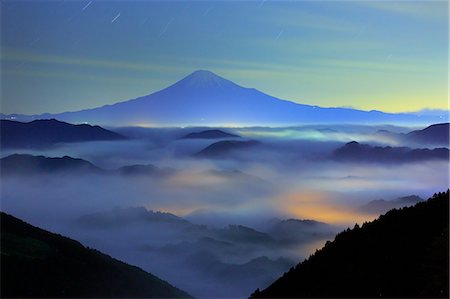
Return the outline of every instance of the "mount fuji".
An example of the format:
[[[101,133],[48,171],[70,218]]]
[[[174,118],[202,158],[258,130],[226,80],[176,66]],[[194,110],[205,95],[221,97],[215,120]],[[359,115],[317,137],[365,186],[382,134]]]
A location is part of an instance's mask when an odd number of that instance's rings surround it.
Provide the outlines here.
[[[88,123],[111,126],[134,126],[138,125],[157,126],[217,126],[240,125],[244,126],[255,125],[295,125],[317,123],[382,123],[427,124],[442,122],[448,119],[448,115],[445,111],[440,115],[433,114],[403,113],[386,113],[379,111],[366,111],[344,108],[329,108],[300,104],[270,96],[255,89],[242,87],[209,71],[203,70],[197,70],[169,87],[142,97],[96,108],[56,114],[27,115],[0,115],[4,119],[12,119],[23,121],[54,118],[63,121],[74,123]]]

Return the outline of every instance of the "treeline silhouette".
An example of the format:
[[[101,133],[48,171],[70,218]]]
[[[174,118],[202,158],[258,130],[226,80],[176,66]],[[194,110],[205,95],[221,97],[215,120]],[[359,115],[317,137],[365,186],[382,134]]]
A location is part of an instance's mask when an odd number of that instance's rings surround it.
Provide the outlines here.
[[[391,297],[415,298],[420,297],[449,298],[449,191],[436,194],[431,198],[412,207],[391,210],[374,221],[344,231],[338,234],[333,242],[327,242],[322,249],[317,251],[306,260],[292,269],[263,291],[256,290],[250,298],[282,298],[327,297],[331,298],[346,297],[362,298]]]
[[[1,211],[1,298],[63,298],[186,298],[191,296],[153,275],[148,273],[137,267],[126,264],[96,250],[87,248],[78,242],[73,240],[32,226]]]

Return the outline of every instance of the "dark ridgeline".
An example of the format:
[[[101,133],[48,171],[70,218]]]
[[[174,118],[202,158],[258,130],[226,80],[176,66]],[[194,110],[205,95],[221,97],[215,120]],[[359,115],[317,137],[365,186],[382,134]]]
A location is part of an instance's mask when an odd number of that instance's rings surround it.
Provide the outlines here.
[[[419,203],[414,206],[390,211],[376,220],[344,231],[338,234],[333,242],[329,242],[320,250],[288,272],[263,291],[256,290],[250,297],[255,298],[279,298],[326,297],[330,298],[349,297],[355,298],[396,297],[408,298],[417,297],[433,297],[448,298],[449,294],[449,190],[445,193],[438,193],[427,201]]]
[[[369,162],[392,163],[402,163],[418,161],[433,160],[449,160],[449,149],[445,148],[426,149],[413,149],[406,147],[392,147],[388,146],[384,147],[367,145],[368,144],[361,144],[355,141],[352,141],[337,149],[332,154],[332,159],[340,161],[357,162]]]
[[[133,165],[123,166],[116,169],[108,170],[100,168],[88,161],[78,158],[74,158],[69,156],[59,157],[54,157],[36,156],[25,154],[14,154],[0,159],[0,171],[2,175],[21,175],[25,176],[32,175],[55,174],[96,174],[111,175],[134,176],[150,176],[154,178],[164,178],[174,174],[176,170],[168,168],[162,169],[150,164],[144,165]]]
[[[137,267],[126,264],[96,250],[87,248],[78,242],[73,240],[32,226],[14,217],[2,212],[1,217],[1,297],[30,298],[68,298],[72,297],[89,298],[190,298],[189,294],[150,274]]]
[[[3,175],[34,175],[32,174],[40,175],[47,173],[75,172],[78,173],[103,173],[104,171],[86,160],[74,158],[68,156],[51,158],[43,156],[36,156],[25,154],[14,154],[1,159],[0,160],[0,170]]]
[[[450,135],[449,127],[450,123],[443,123],[439,124],[435,124],[427,127],[421,130],[416,130],[409,133],[405,135],[407,139],[419,143],[435,144],[448,146],[449,142],[449,133]]]
[[[242,141],[236,140],[226,140],[222,141],[219,141],[212,144],[203,149],[194,155],[200,157],[226,157],[226,155],[232,152],[239,150],[247,149],[255,146],[260,144],[260,142],[255,140]]]
[[[450,129],[449,131],[450,123],[441,123],[439,124],[434,124],[420,130],[415,130],[405,134],[403,133],[397,133],[386,130],[378,130],[374,136],[385,137],[396,140],[400,143],[412,143],[415,145],[420,145],[421,147],[434,146],[449,147],[449,139]]]
[[[328,224],[321,222],[313,220],[286,219],[286,220],[277,221],[269,230],[270,235],[274,236],[277,240],[285,244],[293,244],[301,242],[307,242],[311,240],[318,239],[331,238],[337,233],[336,228]]]
[[[26,123],[8,120],[0,120],[0,144],[2,148],[33,148],[48,147],[60,143],[111,140],[121,140],[126,138],[117,133],[105,129],[99,126],[93,126],[86,124],[81,124],[75,125],[53,119],[48,120],[36,120]]]
[[[186,220],[173,214],[164,212],[148,210],[143,207],[134,207],[122,208],[115,207],[111,211],[88,214],[82,216],[77,219],[78,224],[87,228],[100,228],[123,227],[132,224],[137,224],[141,225],[146,223],[151,224],[160,223],[171,224],[180,227],[193,230],[197,228],[199,229],[203,226],[193,224]]]
[[[241,136],[225,132],[221,130],[213,129],[211,130],[206,130],[199,132],[193,132],[186,135],[181,138],[182,139],[212,139],[231,138],[237,138],[241,137]]]
[[[365,204],[358,208],[358,211],[369,214],[381,214],[385,213],[390,210],[396,208],[400,208],[413,205],[419,202],[423,201],[423,199],[416,195],[409,195],[411,196],[406,196],[391,200],[387,200],[381,199],[373,200]]]

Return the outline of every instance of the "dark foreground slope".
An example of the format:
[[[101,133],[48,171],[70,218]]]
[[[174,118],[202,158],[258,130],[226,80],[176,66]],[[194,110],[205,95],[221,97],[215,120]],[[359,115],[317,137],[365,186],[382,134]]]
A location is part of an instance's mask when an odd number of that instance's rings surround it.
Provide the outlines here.
[[[266,289],[252,294],[253,298],[308,297],[401,297],[405,298],[420,297],[449,297],[449,196],[448,192],[436,194],[426,202],[419,203],[412,207],[390,211],[373,222],[366,223],[361,227],[356,226],[338,234],[333,242],[329,242],[320,250],[285,274]]]
[[[77,297],[82,298],[91,297],[102,297],[117,298],[121,297],[136,298],[173,298],[190,297],[188,294],[172,286],[168,283],[136,267],[121,262],[93,249],[86,248],[77,241],[34,227],[14,217],[1,212],[1,297],[54,297]]]

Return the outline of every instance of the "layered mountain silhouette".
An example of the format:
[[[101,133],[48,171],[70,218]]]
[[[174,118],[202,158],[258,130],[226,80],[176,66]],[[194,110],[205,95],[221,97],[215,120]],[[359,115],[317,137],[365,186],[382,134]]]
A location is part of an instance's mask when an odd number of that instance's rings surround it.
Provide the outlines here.
[[[200,157],[222,158],[227,156],[227,154],[240,150],[244,150],[255,146],[260,144],[260,142],[255,140],[239,141],[241,140],[226,140],[222,141],[219,141],[212,144],[203,149],[194,155]]]
[[[373,298],[377,297],[388,298],[448,298],[449,294],[449,191],[445,193],[438,193],[427,201],[419,203],[414,206],[390,211],[376,220],[347,230],[337,235],[333,242],[328,242],[323,248],[289,271],[263,291],[256,290],[250,297],[255,298],[359,298]]]
[[[90,249],[85,247],[77,241],[52,233],[30,225],[12,216],[2,212],[1,217],[1,298],[9,298],[100,298],[190,298],[191,296],[153,275],[148,273],[137,267],[126,264],[96,250]]]
[[[241,225],[230,225],[224,228],[215,230],[216,235],[220,238],[227,241],[237,242],[250,243],[274,244],[275,240],[267,234],[245,226]]]
[[[215,139],[239,137],[241,136],[225,132],[221,130],[215,129],[211,129],[213,130],[206,130],[199,132],[193,132],[186,135],[181,138],[184,139]]]
[[[341,161],[366,162],[397,163],[432,160],[449,160],[449,148],[421,149],[413,149],[406,147],[392,147],[388,146],[384,147],[367,145],[368,144],[361,144],[355,141],[352,141],[337,149],[332,154],[332,158]]]
[[[417,143],[422,143],[434,145],[440,145],[448,147],[449,143],[449,138],[450,134],[449,127],[450,123],[442,123],[440,124],[435,124],[427,127],[421,130],[416,130],[409,133],[405,136],[408,140],[413,141]]]
[[[2,148],[35,148],[46,147],[61,143],[109,140],[121,140],[126,138],[118,133],[110,131],[98,126],[93,126],[85,124],[75,125],[53,119],[47,120],[36,120],[26,123],[16,121],[4,120],[0,120],[0,144]]]
[[[161,178],[169,176],[175,172],[175,170],[169,169],[162,169],[150,164],[148,165],[133,165],[125,166],[112,170],[108,170],[100,168],[88,161],[81,159],[68,156],[60,157],[53,157],[37,156],[26,154],[13,154],[11,155],[0,159],[0,168],[2,175],[31,175],[54,174],[60,174],[64,173],[71,174],[104,174],[130,176],[153,176],[159,178]]]
[[[278,221],[269,229],[268,233],[276,239],[284,243],[299,243],[303,242],[307,240],[328,238],[334,236],[336,232],[336,228],[328,224],[321,222],[312,220],[287,219]]]
[[[148,210],[143,207],[137,207],[121,208],[115,207],[111,211],[94,213],[81,216],[77,221],[80,225],[91,228],[104,228],[121,227],[134,224],[145,224],[163,223],[177,226],[183,228],[193,228],[195,225],[184,219],[170,213]]]
[[[449,123],[442,123],[440,124],[434,124],[420,130],[415,130],[405,134],[403,133],[395,133],[388,130],[380,130],[375,133],[376,136],[385,137],[396,141],[399,143],[404,143],[416,145],[427,146],[438,146],[449,147],[449,137],[450,133],[449,128]]]
[[[55,158],[50,158],[42,156],[36,156],[25,154],[14,154],[0,159],[0,168],[3,175],[17,174],[18,175],[39,174],[64,172],[81,173],[79,172],[88,173],[102,173],[102,170],[86,160],[74,158],[67,156]]]
[[[242,87],[207,70],[198,70],[172,85],[164,89],[142,97],[96,108],[56,114],[45,114],[29,116],[21,115],[0,115],[6,119],[30,120],[34,119],[53,118],[74,123],[93,123],[102,125],[123,126],[137,125],[145,123],[163,126],[184,125],[220,125],[225,126],[230,124],[251,125],[293,125],[305,123],[317,123],[325,121],[331,123],[415,123],[419,121],[423,123],[437,123],[448,117],[447,112],[442,115],[428,114],[401,114],[385,113],[378,111],[366,111],[344,108],[326,108],[300,104],[270,96],[255,89]]]
[[[371,214],[381,214],[395,208],[399,208],[413,205],[419,202],[423,201],[423,199],[416,195],[409,195],[411,196],[406,196],[391,200],[383,200],[385,199],[374,200],[369,202],[358,209],[361,212]]]
[[[116,238],[126,231],[140,231],[142,237],[132,235],[136,242],[135,246],[150,260],[158,259],[152,269],[165,277],[172,277],[167,274],[175,271],[180,274],[172,281],[182,287],[201,297],[214,297],[218,289],[225,291],[219,297],[235,298],[242,297],[261,285],[266,285],[294,265],[293,261],[278,257],[286,255],[285,249],[296,250],[298,246],[306,244],[319,238],[324,239],[324,232],[329,225],[311,220],[299,221],[300,225],[291,225],[295,220],[291,219],[284,225],[284,220],[270,221],[266,224],[277,226],[275,231],[263,231],[243,225],[228,225],[222,228],[210,227],[192,222],[174,214],[149,210],[143,207],[133,207],[131,208],[116,208],[101,212],[87,214],[77,219],[75,223],[78,227],[89,231],[93,230],[106,234],[105,241],[111,237]],[[171,235],[178,237],[166,242],[156,244],[152,241],[157,238],[164,238]],[[281,237],[295,234],[300,234],[301,238],[290,240],[288,244]],[[199,282],[192,286],[192,281]],[[157,267],[158,262],[163,263]]]
[[[199,252],[186,258],[183,264],[187,266],[194,265],[198,268],[199,273],[203,279],[213,279],[224,282],[224,286],[222,295],[226,298],[242,298],[243,295],[240,289],[248,289],[253,286],[252,290],[259,285],[265,285],[287,270],[293,265],[293,262],[284,258],[273,259],[263,256],[255,258],[245,263],[239,264],[222,261],[211,253]]]

